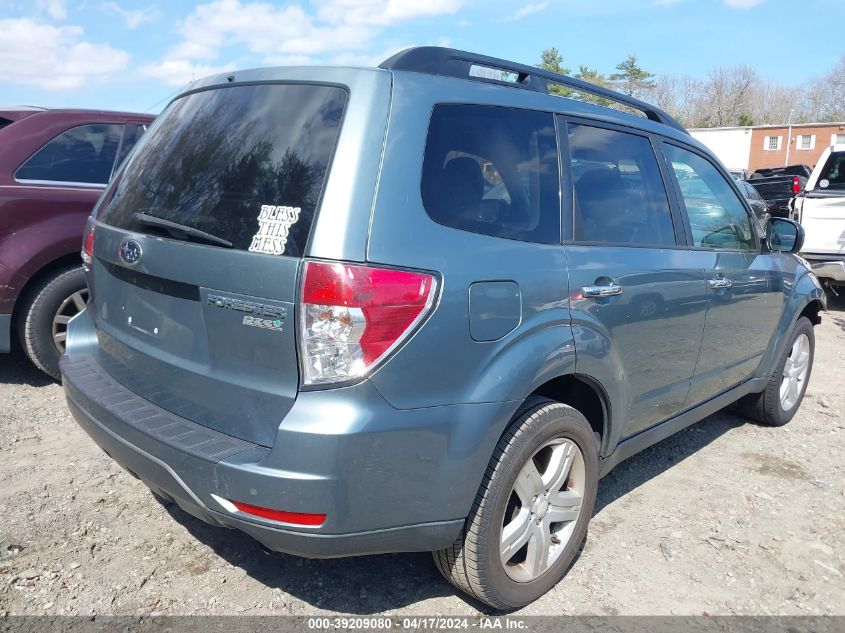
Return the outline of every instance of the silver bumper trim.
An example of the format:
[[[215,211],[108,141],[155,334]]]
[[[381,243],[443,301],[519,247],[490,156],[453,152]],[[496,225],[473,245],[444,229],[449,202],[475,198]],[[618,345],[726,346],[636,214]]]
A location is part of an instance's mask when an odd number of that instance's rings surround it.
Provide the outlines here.
[[[811,268],[817,277],[831,279],[841,282],[845,282],[845,260],[839,260],[835,261],[811,261]]]

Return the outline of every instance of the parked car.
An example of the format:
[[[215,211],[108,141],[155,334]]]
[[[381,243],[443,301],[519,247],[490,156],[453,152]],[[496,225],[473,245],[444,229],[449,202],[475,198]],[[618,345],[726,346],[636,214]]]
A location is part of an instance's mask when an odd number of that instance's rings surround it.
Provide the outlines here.
[[[732,178],[739,181],[744,180],[749,178],[752,173],[745,169],[729,169],[728,171]]]
[[[764,168],[760,168],[756,170],[751,174],[750,178],[761,178],[775,176],[784,176],[786,175],[797,176],[808,179],[812,172],[812,167],[802,164],[795,164],[782,167]]]
[[[801,255],[811,263],[814,271],[826,287],[835,293],[845,285],[845,145],[838,145],[827,148],[820,158],[803,192],[796,197],[793,203],[792,218],[800,223],[806,233],[806,237]]]
[[[749,205],[757,218],[761,227],[765,229],[771,216],[769,212],[769,206],[754,186],[748,182],[744,181],[738,181],[739,187]]]
[[[801,246],[801,228],[788,219],[772,219],[762,240],[744,196],[717,159],[668,115],[642,101],[548,71],[450,49],[422,47],[401,52],[374,69],[309,67],[243,71],[202,79],[174,99],[115,178],[88,224],[84,243],[93,297],[72,323],[61,365],[68,405],[76,420],[106,452],[155,491],[206,522],[242,530],[273,550],[314,557],[431,550],[442,574],[463,591],[501,610],[525,605],[555,586],[578,554],[593,512],[599,478],[628,456],[738,400],[749,418],[774,427],[786,424],[796,413],[809,380],[823,292],[813,274],[791,252]],[[642,111],[643,117],[547,93],[552,82]],[[473,74],[475,67],[508,71],[515,82]],[[685,195],[678,179],[698,180],[695,197]]]
[[[794,165],[780,168],[759,169],[754,172],[747,181],[756,189],[768,205],[770,214],[779,217],[789,217],[791,199],[805,187],[811,169],[805,165]]]
[[[130,151],[153,118],[148,115],[100,111],[10,107],[0,109],[0,353],[10,352],[12,337],[16,334],[28,356],[36,366],[54,378],[59,378],[58,358],[64,349],[68,321],[84,307],[88,295],[81,265],[79,245],[86,219],[114,170]]]

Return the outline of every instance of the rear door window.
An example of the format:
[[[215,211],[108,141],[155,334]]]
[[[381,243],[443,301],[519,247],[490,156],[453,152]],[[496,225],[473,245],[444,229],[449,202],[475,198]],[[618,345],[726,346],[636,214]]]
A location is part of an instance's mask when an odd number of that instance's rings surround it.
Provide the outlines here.
[[[48,142],[16,170],[15,179],[19,181],[34,181],[81,184],[107,185],[111,175],[124,127],[122,124],[89,124],[71,128]]]
[[[832,152],[829,156],[820,173],[817,185],[820,189],[827,190],[845,190],[845,152]]]
[[[127,123],[125,126],[123,137],[114,166],[114,173],[118,170],[130,152],[138,142],[148,126],[147,124],[131,123]]]
[[[763,201],[762,197],[753,185],[744,181],[739,181],[740,186],[742,187],[746,194],[746,197],[750,200]]]
[[[574,197],[574,229],[573,236],[575,241],[638,245],[677,245],[669,201],[654,151],[649,138],[615,130],[570,123],[568,129]]]
[[[138,213],[194,228],[231,242],[234,248],[273,255],[303,255],[339,133],[348,93],[343,88],[315,85],[274,84],[226,87],[194,93],[174,101],[150,128],[105,197],[99,219],[115,227],[153,233],[155,229],[138,224]]]
[[[559,173],[553,114],[511,108],[465,105],[438,105],[434,109],[430,122],[425,152],[422,182],[422,198],[426,212],[435,221],[446,226],[466,231],[510,239],[555,244],[560,243],[560,218]]]
[[[664,144],[664,149],[676,178],[691,229],[694,246],[707,248],[737,250],[757,250],[756,237],[750,217],[744,205],[728,181],[712,163],[697,154],[674,145]]]

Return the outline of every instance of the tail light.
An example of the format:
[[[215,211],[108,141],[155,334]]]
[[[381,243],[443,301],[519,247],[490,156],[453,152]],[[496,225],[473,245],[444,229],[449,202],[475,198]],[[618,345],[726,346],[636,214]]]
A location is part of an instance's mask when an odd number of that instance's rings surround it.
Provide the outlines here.
[[[801,190],[801,186],[800,179],[797,175],[793,177],[792,188],[792,193],[796,194],[800,192]]]
[[[83,236],[83,241],[81,253],[84,268],[89,271],[93,258],[95,231],[93,220],[89,218],[86,223],[85,230]]]
[[[336,263],[310,261],[305,263],[300,312],[300,349],[304,385],[328,384],[361,378],[408,338],[418,324],[430,313],[436,294],[437,278],[427,273]]]

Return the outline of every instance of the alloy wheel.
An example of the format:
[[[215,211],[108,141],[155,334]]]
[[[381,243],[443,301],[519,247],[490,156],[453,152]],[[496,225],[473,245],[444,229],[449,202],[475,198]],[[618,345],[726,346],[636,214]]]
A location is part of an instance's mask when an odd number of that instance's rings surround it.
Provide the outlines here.
[[[521,468],[514,485],[504,515],[500,548],[501,560],[508,576],[516,582],[530,582],[539,577],[555,563],[569,544],[579,516],[586,487],[586,479],[584,457],[577,444],[567,438],[557,438],[544,443]]]
[[[66,343],[68,323],[73,317],[84,309],[88,299],[89,292],[87,287],[72,294],[61,303],[52,321],[52,337],[55,344],[60,353],[64,353]]]
[[[802,332],[795,340],[784,365],[783,375],[779,391],[781,408],[785,411],[789,411],[794,407],[800,396],[809,371],[810,346],[809,337]]]

